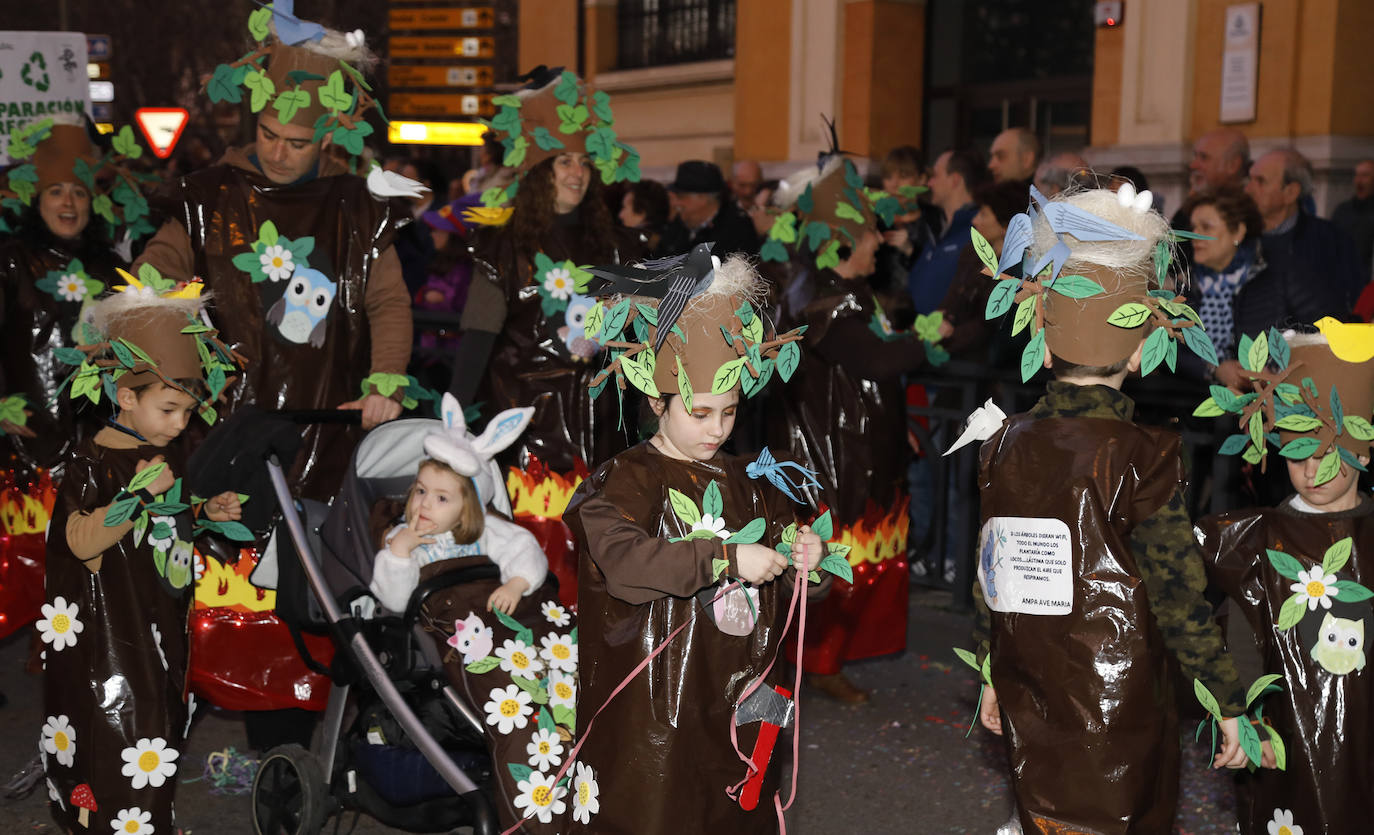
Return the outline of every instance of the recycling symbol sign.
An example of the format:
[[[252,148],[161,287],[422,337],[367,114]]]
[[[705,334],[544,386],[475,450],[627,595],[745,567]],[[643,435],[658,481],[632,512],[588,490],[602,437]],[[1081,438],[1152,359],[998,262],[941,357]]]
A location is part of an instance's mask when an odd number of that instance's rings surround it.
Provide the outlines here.
[[[45,59],[41,52],[35,50],[21,70],[21,78],[25,84],[41,92],[45,92],[51,87]]]

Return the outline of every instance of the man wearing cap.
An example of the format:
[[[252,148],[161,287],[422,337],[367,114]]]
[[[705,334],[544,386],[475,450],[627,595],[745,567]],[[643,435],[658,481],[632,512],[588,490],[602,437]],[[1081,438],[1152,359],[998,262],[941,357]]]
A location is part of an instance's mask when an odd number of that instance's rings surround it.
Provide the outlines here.
[[[685,253],[698,243],[714,241],[713,254],[722,258],[732,254],[758,255],[760,243],[752,222],[732,201],[721,199],[727,187],[719,167],[708,161],[695,160],[680,163],[675,178],[668,188],[677,210],[677,215],[665,228],[655,254],[659,257]]]
[[[235,101],[248,89],[257,111],[255,143],[228,151],[217,165],[184,177],[176,186],[172,215],[139,259],[178,281],[200,277],[211,292],[225,340],[248,359],[246,372],[228,392],[229,410],[251,402],[265,408],[306,409],[360,408],[365,429],[399,416],[402,387],[382,396],[375,381],[383,375],[404,375],[410,354],[412,327],[409,298],[393,242],[397,227],[411,217],[407,209],[373,196],[363,178],[351,174],[339,155],[324,152],[334,141],[356,154],[371,129],[362,117],[371,101],[355,80],[375,59],[358,38],[331,31],[302,32],[303,21],[274,20],[272,33],[256,51],[233,65],[221,65],[207,87],[212,99]],[[307,427],[291,484],[307,497],[325,500],[337,489],[358,434],[348,427]],[[264,88],[275,91],[275,98],[257,95]]]

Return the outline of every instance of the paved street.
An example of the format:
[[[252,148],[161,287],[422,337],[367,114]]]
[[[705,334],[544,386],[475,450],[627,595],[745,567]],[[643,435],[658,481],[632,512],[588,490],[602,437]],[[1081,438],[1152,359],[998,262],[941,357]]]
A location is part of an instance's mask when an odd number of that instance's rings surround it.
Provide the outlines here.
[[[913,593],[908,651],[903,655],[854,665],[851,677],[875,693],[871,704],[853,709],[803,694],[801,766],[797,801],[788,815],[788,833],[992,833],[1010,814],[1010,801],[1000,741],[980,729],[964,739],[978,689],[971,671],[959,664],[949,647],[968,644],[968,615],[949,611],[947,593],[919,590]],[[210,753],[230,746],[245,749],[242,725],[236,715],[204,710],[197,720],[178,776],[183,782],[176,802],[181,821],[191,835],[240,835],[252,832],[247,796],[212,795],[199,773]],[[0,712],[0,731],[7,743],[0,751],[0,779],[9,775],[29,756],[41,725],[39,681],[22,673],[27,636],[0,644],[0,687],[10,700]],[[1206,751],[1190,742],[1185,745],[1185,771],[1178,831],[1190,835],[1218,835],[1234,831],[1229,776],[1203,770]],[[26,799],[0,805],[0,833],[57,832],[46,812],[46,792],[41,789]],[[364,818],[354,831],[362,835],[395,831]],[[349,832],[351,815],[339,831]]]

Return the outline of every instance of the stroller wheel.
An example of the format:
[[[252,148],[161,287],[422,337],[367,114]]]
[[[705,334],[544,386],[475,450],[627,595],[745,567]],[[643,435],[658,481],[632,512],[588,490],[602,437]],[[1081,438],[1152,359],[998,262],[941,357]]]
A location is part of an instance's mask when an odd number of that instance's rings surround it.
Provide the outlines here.
[[[255,835],[316,835],[324,825],[329,788],[323,777],[322,770],[314,756],[300,745],[292,744],[274,747],[262,759],[252,786],[252,810]]]

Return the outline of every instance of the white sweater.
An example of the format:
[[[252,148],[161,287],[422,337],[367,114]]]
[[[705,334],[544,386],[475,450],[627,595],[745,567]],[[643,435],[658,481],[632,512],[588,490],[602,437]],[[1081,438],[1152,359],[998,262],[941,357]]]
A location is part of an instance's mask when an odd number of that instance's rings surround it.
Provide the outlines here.
[[[486,556],[499,568],[502,585],[517,576],[525,579],[530,586],[524,593],[526,597],[542,586],[548,570],[547,559],[534,536],[526,529],[495,514],[489,512],[484,519],[484,530],[473,549],[455,545],[449,532],[435,536],[436,542],[428,549],[450,551],[449,559],[477,552]],[[421,561],[410,557],[399,557],[390,550],[389,542],[405,526],[403,522],[387,534],[387,546],[377,553],[370,589],[385,608],[398,613],[403,612],[419,580]]]

